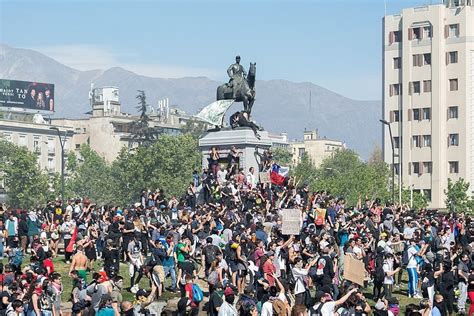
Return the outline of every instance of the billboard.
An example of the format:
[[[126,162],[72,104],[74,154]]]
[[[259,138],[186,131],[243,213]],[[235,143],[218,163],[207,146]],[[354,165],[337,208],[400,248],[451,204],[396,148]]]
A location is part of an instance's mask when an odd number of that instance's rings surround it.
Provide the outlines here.
[[[55,102],[54,99],[54,85],[52,84],[35,82],[12,80],[4,79],[0,79],[0,109],[5,108],[14,108],[26,110],[43,111],[54,111]]]

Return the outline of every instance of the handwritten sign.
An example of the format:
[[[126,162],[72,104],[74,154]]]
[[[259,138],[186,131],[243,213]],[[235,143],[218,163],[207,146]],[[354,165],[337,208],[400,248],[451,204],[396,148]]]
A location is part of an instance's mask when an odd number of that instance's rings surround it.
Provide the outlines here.
[[[282,234],[287,235],[298,235],[300,234],[301,226],[301,211],[298,209],[282,209]]]
[[[357,259],[353,256],[347,253],[344,257],[344,271],[343,275],[344,279],[348,280],[359,285],[364,286],[365,271],[365,267],[363,262],[362,261]]]
[[[271,183],[270,173],[268,172],[260,172],[259,175],[260,183]]]

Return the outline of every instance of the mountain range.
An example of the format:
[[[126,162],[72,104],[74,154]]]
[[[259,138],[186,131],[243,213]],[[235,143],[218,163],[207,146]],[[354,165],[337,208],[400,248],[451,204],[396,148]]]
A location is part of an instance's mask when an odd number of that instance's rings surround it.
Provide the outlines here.
[[[55,117],[84,117],[90,109],[88,96],[92,82],[95,87],[108,86],[117,86],[120,90],[120,98],[123,112],[137,114],[135,97],[138,90],[145,90],[148,102],[155,107],[159,99],[169,98],[171,104],[191,114],[195,114],[202,108],[215,100],[216,89],[220,82],[204,77],[189,77],[174,79],[158,78],[143,76],[119,67],[102,70],[81,71],[67,66],[34,50],[11,47],[0,43],[0,78],[51,83],[55,84]],[[381,144],[381,126],[379,119],[382,114],[381,101],[369,100],[365,101],[353,100],[309,82],[297,83],[279,79],[277,80],[257,80],[256,87],[257,95],[252,114],[254,120],[272,133],[286,132],[291,139],[302,139],[304,130],[318,129],[318,134],[329,139],[341,140],[350,148],[355,150],[362,158],[367,159],[374,147]],[[233,105],[229,112],[241,108],[241,103]]]

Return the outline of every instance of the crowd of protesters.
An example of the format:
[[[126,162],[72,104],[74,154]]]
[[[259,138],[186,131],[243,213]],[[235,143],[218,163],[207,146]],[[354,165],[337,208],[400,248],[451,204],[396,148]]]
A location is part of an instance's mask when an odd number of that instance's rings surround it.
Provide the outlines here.
[[[176,308],[178,315],[330,315],[435,315],[474,314],[474,308],[468,300],[474,300],[474,281],[472,247],[474,232],[474,221],[462,213],[444,213],[422,209],[415,211],[406,206],[366,199],[353,206],[327,192],[311,192],[308,186],[290,177],[280,184],[259,183],[258,170],[245,171],[239,167],[237,149],[233,146],[224,165],[216,148],[210,152],[209,168],[200,173],[195,172],[183,197],[169,196],[162,190],[144,190],[139,201],[129,206],[98,206],[86,198],[51,202],[47,207],[28,211],[4,208],[0,220],[0,257],[8,257],[6,265],[0,265],[0,315],[61,315],[62,278],[53,265],[59,255],[68,265],[73,284],[70,299],[74,315],[160,315],[164,305],[156,304],[164,294],[179,297]],[[353,283],[343,277],[345,255],[363,262],[364,285]],[[297,235],[282,234],[282,209],[293,209],[301,214],[301,229]],[[134,301],[123,300],[124,290],[134,294]],[[267,158],[260,170],[270,168],[270,162]],[[124,278],[130,280],[130,288],[124,288]],[[408,297],[413,304],[399,304]],[[272,158],[268,152],[263,156]]]

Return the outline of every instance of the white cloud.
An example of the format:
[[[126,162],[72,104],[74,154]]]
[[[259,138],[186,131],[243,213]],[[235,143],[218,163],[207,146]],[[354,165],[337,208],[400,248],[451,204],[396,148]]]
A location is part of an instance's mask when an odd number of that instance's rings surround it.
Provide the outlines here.
[[[76,45],[58,45],[48,46],[28,47],[56,60],[61,63],[73,68],[84,71],[87,70],[100,69],[105,70],[112,67],[121,67],[125,69],[145,76],[165,78],[179,78],[189,76],[193,77],[200,76],[205,76],[211,78],[219,78],[219,72],[215,69],[187,67],[172,65],[167,65],[155,63],[137,63],[128,61],[140,59],[138,55],[134,53],[126,51],[119,52],[93,45],[81,44]]]

